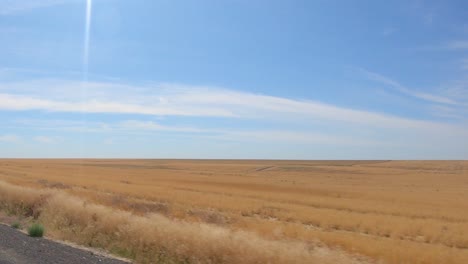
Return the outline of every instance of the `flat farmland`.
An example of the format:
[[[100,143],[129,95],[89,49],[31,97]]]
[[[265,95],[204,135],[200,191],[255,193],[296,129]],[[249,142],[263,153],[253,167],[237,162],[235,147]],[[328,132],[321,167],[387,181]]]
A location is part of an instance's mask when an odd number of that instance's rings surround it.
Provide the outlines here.
[[[302,255],[311,253],[318,263],[458,263],[468,263],[468,161],[280,161],[258,160],[97,160],[59,159],[35,160],[5,159],[0,161],[0,180],[7,183],[0,191],[9,192],[8,188],[18,187],[17,192],[41,191],[74,197],[99,206],[100,210],[113,210],[132,217],[141,222],[152,217],[163,217],[167,224],[176,223],[188,228],[213,228],[234,234],[246,234],[262,241],[265,247],[292,248],[277,262],[288,262],[286,254],[294,254],[294,262],[298,263],[307,261]],[[64,223],[44,214],[37,219],[56,225],[51,234],[60,239],[70,239],[78,232],[64,230]],[[83,236],[79,242],[91,246],[105,247],[104,239],[94,234],[92,238]],[[139,248],[127,253],[121,245],[116,252],[133,258],[140,262],[152,262],[147,258],[139,257]],[[236,263],[228,258],[236,253],[228,253],[211,262]],[[201,255],[197,261],[203,259],[201,249],[192,252],[189,244],[184,254]],[[166,244],[164,249],[181,254],[179,249],[170,249],[178,246]],[[12,190],[4,199],[8,199],[15,194]],[[197,237],[207,243],[212,240]],[[86,203],[78,210],[86,210]],[[229,251],[230,243],[223,250]],[[45,197],[42,192],[36,197]],[[250,262],[262,262],[258,259]]]

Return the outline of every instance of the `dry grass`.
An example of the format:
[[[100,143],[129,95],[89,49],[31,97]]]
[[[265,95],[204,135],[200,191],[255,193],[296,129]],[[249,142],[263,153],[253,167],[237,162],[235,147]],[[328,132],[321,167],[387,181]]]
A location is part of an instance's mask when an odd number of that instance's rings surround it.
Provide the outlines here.
[[[158,214],[152,214],[145,216],[137,216],[128,212],[90,203],[61,191],[45,190],[38,191],[30,188],[20,187],[0,182],[0,197],[2,209],[26,216],[32,216],[42,223],[53,237],[93,247],[105,248],[119,255],[131,258],[141,263],[318,263],[334,263],[348,260],[344,255],[330,254],[315,250],[305,243],[293,242],[270,241],[250,233],[238,231],[232,231],[228,229],[206,224],[199,224],[173,220]]]
[[[360,254],[382,263],[468,263],[468,162],[462,161],[432,162],[428,161],[359,162],[355,161],[314,162],[296,161],[204,161],[182,160],[0,160],[0,179],[18,185],[31,187],[32,198],[17,198],[13,192],[3,202],[4,208],[44,219],[53,208],[48,207],[58,194],[68,196],[71,200],[82,199],[102,205],[85,206],[73,207],[66,219],[72,219],[73,212],[109,210],[116,214],[115,219],[141,223],[154,233],[142,233],[141,237],[149,237],[143,242],[114,245],[94,241],[92,246],[100,246],[132,256],[146,251],[140,262],[158,256],[153,252],[163,252],[180,261],[179,256],[195,256],[203,261],[221,262],[247,262],[235,256],[262,256],[263,260],[272,259],[285,264],[296,258],[296,263],[307,263],[301,254],[323,261],[339,262],[362,261],[354,256],[343,254],[338,248],[352,254]],[[86,234],[80,225],[93,222],[89,215],[75,224],[48,219],[47,222],[54,223],[55,236],[67,239],[74,238],[74,232]],[[188,239],[205,234],[210,238],[212,233],[221,235],[216,239],[209,239],[203,246],[207,251],[198,248]],[[98,237],[97,241],[113,236],[105,230],[95,229],[79,243],[89,244],[90,238]],[[165,244],[151,244],[151,237],[163,238],[171,233],[179,240]],[[246,248],[263,248],[262,252],[237,253],[247,251],[236,246],[237,237],[244,237]],[[265,256],[275,245],[295,253]],[[156,222],[160,226],[173,225],[178,227],[166,233],[151,225]],[[210,243],[227,245],[221,249],[212,249]],[[138,229],[132,224],[121,222],[126,228]],[[124,235],[121,241],[134,241],[130,236]],[[212,252],[225,252],[226,260]],[[20,202],[34,204],[30,210]],[[132,249],[132,244],[139,244],[138,248]],[[144,248],[163,248],[155,251]],[[67,204],[55,205],[59,209]]]

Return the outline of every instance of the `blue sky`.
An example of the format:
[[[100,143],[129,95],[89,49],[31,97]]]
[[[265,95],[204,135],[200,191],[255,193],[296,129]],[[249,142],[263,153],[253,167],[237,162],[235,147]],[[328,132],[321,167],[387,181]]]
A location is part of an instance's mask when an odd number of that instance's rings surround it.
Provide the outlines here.
[[[228,0],[224,1],[186,0],[125,1],[121,0],[0,0],[0,157],[77,157],[322,159],[468,159],[468,3],[464,1],[299,1]]]

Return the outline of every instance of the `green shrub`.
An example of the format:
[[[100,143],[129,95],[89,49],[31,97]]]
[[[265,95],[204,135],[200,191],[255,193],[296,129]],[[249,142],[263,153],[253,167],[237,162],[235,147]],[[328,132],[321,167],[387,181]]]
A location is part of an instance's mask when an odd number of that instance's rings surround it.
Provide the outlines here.
[[[17,229],[21,228],[20,227],[20,223],[19,222],[15,222],[11,224],[11,227]]]
[[[44,233],[44,227],[40,224],[34,223],[34,224],[30,226],[28,230],[28,234],[32,237],[42,237]]]

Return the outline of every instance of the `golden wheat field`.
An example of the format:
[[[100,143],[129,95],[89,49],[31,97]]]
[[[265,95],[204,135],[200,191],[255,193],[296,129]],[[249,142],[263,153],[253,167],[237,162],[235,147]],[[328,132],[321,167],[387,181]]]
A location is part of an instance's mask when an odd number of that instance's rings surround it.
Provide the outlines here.
[[[49,236],[89,246],[102,248],[140,263],[468,263],[468,161],[278,161],[256,160],[57,160],[25,160],[5,159],[0,161],[0,196],[2,209],[9,214],[44,223]]]

